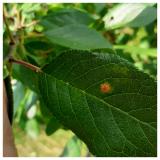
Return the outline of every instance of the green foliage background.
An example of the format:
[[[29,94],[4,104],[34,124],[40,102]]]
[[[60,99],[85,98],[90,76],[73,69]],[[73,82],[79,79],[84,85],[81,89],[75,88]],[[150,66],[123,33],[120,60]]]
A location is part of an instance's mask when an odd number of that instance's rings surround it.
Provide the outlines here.
[[[114,7],[118,7],[120,4],[70,4],[16,4],[4,4],[4,10],[9,28],[16,42],[16,44],[12,52],[13,58],[21,59],[39,67],[42,67],[50,62],[64,51],[72,49],[77,49],[115,53],[126,59],[134,65],[140,70],[148,74],[156,80],[157,72],[157,22],[153,10],[145,10],[143,14],[150,12],[151,21],[146,24],[141,19],[133,22],[132,23],[124,22],[118,26],[111,26],[111,28],[107,28],[107,24],[110,23],[110,19],[107,19]],[[16,142],[20,156],[47,156],[47,154],[38,151],[34,152],[30,150],[27,152],[23,150],[23,143],[29,146],[33,144],[32,139],[37,143],[44,140],[42,144],[47,143],[51,138],[53,142],[59,141],[63,136],[66,137],[59,147],[60,149],[54,152],[49,156],[92,156],[83,142],[67,129],[54,118],[50,114],[46,109],[42,101],[37,94],[37,86],[32,83],[32,81],[36,82],[36,77],[32,77],[30,73],[24,69],[22,73],[18,65],[9,66],[7,60],[10,53],[10,38],[6,27],[4,23],[4,42],[4,78],[12,71],[12,83],[14,95],[14,124],[13,124]],[[46,138],[43,132],[44,128],[47,134],[52,136]],[[154,4],[148,4],[154,8],[158,7]],[[53,143],[53,147],[57,143]],[[142,18],[146,17],[141,15]],[[25,139],[21,137],[26,137]]]

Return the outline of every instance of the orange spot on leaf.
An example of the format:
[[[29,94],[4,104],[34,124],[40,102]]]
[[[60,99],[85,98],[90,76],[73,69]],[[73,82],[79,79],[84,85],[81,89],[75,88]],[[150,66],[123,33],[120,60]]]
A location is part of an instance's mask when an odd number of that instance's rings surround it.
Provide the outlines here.
[[[108,83],[104,83],[100,85],[100,89],[102,93],[109,93],[111,90],[112,89],[110,84]]]

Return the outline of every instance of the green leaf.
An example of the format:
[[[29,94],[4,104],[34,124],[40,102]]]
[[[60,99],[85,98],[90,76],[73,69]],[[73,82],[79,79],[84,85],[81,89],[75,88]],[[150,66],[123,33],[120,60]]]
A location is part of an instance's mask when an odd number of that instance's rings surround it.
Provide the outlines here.
[[[157,107],[156,98],[156,82],[146,74],[139,71],[127,61],[114,54],[93,53],[85,51],[70,51],[62,54],[43,69],[45,73],[40,73],[39,78],[39,84],[40,94],[43,98],[45,104],[52,114],[65,126],[70,129],[81,139],[85,142],[92,153],[97,156],[143,156],[141,157],[150,156],[156,156],[157,139],[156,138]],[[107,93],[101,88],[101,84],[110,85]]]
[[[73,24],[74,25],[69,25],[55,29],[46,31],[45,34],[48,39],[53,43],[57,44],[74,49],[75,49],[87,50],[92,49],[108,48],[111,49],[112,48],[110,43],[95,30],[89,28],[83,25],[79,25]]]
[[[54,117],[52,117],[49,121],[46,128],[46,134],[49,135],[53,134],[56,130],[57,132],[57,128],[58,130],[61,126],[61,125],[58,120]]]
[[[130,27],[135,27],[146,26],[153,22],[153,21],[157,19],[157,12],[156,8],[152,7],[148,7],[144,9],[139,16],[138,16],[132,21],[128,24]]]
[[[138,4],[134,4],[130,3],[131,4],[120,4],[115,7],[112,9],[110,11],[104,18],[103,20],[105,21],[105,27],[107,30],[114,29],[122,27],[130,26],[131,27],[138,27],[147,25],[154,21],[157,17],[156,8],[155,8],[150,5],[137,3]]]
[[[79,139],[75,136],[73,136],[67,143],[64,149],[62,155],[61,153],[61,157],[80,157],[81,155],[81,150],[80,143]]]
[[[91,24],[94,20],[87,14],[89,13],[82,12],[82,11],[70,8],[68,9],[62,9],[57,11],[53,11],[51,12],[41,20],[40,24],[42,24],[45,29],[46,30],[50,29],[54,29],[68,25],[73,24],[82,24],[87,25]]]
[[[43,54],[44,52],[44,54],[52,51],[53,49],[53,45],[49,43],[44,39],[41,38],[40,40],[39,36],[37,39],[37,37],[35,38],[30,38],[26,39],[24,44],[25,48],[30,54],[39,55]]]
[[[48,121],[53,117],[49,110],[48,109],[45,105],[43,99],[42,101],[42,97],[39,97],[40,106],[40,110],[44,119],[48,119],[46,120]]]

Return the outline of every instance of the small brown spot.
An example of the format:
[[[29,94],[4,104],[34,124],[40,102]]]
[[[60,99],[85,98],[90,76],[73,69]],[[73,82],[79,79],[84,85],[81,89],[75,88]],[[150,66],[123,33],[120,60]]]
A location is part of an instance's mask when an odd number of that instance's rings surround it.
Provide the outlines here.
[[[104,84],[103,82],[100,86],[100,91],[103,93],[109,93],[111,90],[112,89],[110,84],[106,82]]]

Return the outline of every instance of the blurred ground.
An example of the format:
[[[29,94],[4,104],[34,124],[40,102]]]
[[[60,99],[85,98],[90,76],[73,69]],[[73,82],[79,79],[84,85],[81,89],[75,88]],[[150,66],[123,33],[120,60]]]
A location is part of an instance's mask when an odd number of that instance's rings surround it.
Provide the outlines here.
[[[14,123],[14,134],[16,135],[15,138],[15,143],[18,151],[18,155],[22,157],[28,157],[30,156],[35,157],[33,156],[40,157],[47,157],[60,156],[60,155],[62,152],[64,147],[67,142],[73,135],[74,134],[70,131],[67,131],[60,129],[53,134],[54,135],[48,136],[46,135],[44,129],[42,128],[41,127],[40,134],[36,139],[34,139],[29,136],[21,129],[16,125]]]

